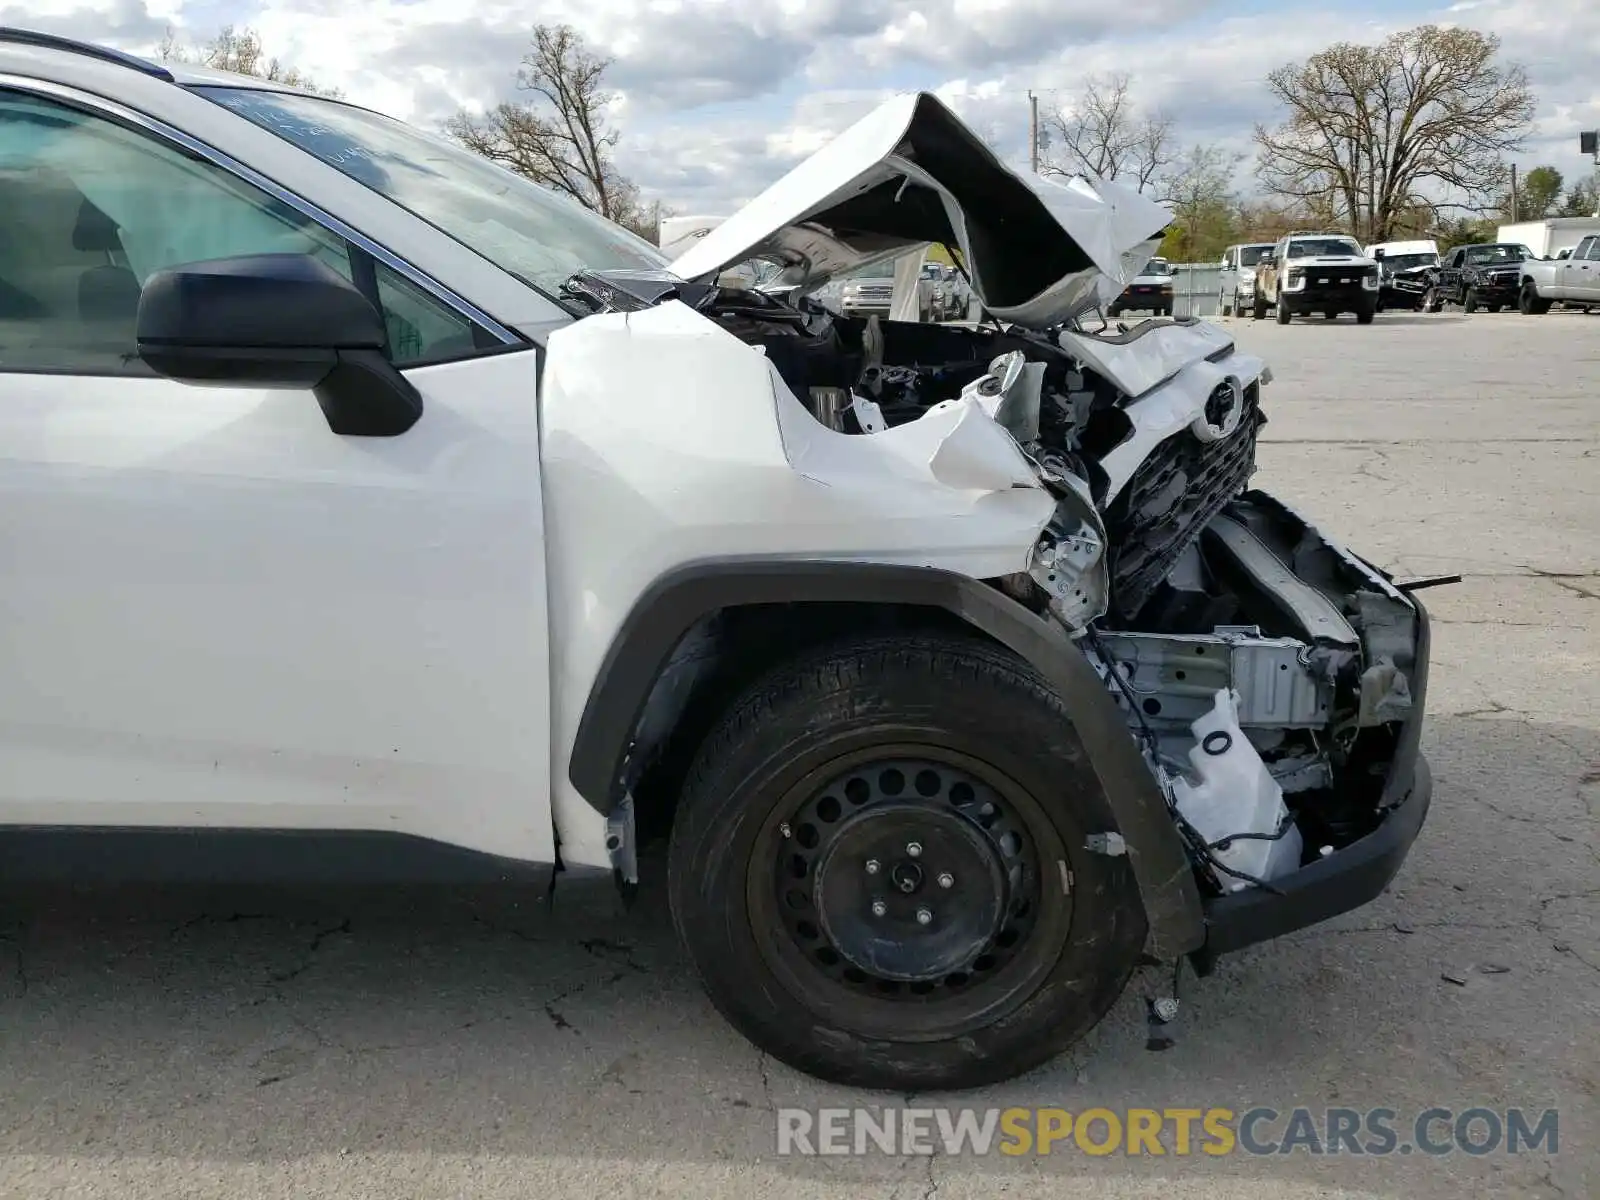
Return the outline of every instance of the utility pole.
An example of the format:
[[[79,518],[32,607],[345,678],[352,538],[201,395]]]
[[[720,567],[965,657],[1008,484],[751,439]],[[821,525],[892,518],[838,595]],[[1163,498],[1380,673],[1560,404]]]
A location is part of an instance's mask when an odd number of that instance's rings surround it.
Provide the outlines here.
[[[1038,96],[1030,89],[1027,94],[1030,105],[1030,164],[1032,173],[1039,174],[1039,136],[1038,113]]]
[[[1593,166],[1592,178],[1595,195],[1596,210],[1594,216],[1600,219],[1600,130],[1586,131],[1580,133],[1580,153],[1591,154]]]
[[[1511,223],[1517,223],[1520,219],[1520,212],[1518,182],[1518,167],[1514,162],[1511,166]]]

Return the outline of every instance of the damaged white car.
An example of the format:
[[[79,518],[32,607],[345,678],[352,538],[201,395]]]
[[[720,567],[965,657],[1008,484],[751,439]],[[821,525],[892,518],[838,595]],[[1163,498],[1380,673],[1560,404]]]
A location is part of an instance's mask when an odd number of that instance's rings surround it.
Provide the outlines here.
[[[1269,371],[1215,326],[1183,320],[1108,331],[1091,318],[1147,261],[1168,215],[1136,194],[1015,175],[932,95],[891,100],[668,263],[640,240],[449,145],[342,102],[11,30],[0,39],[0,379],[7,401],[5,597],[15,636],[0,651],[1,869],[13,876],[71,860],[88,832],[97,870],[242,874],[289,864],[350,879],[444,863],[465,876],[554,878],[555,904],[585,879],[637,884],[641,838],[668,836],[667,893],[687,951],[719,1010],[766,1052],[827,1079],[902,1089],[980,1085],[1045,1062],[1100,1021],[1140,964],[1195,964],[1364,904],[1391,880],[1424,821],[1431,785],[1418,748],[1428,660],[1427,617],[1413,594],[1250,485]],[[931,243],[952,249],[992,324],[974,329],[834,316],[807,297],[830,280]],[[754,260],[778,267],[760,291],[716,286],[721,271]],[[1150,1005],[1156,1039],[1176,1009],[1167,984]]]

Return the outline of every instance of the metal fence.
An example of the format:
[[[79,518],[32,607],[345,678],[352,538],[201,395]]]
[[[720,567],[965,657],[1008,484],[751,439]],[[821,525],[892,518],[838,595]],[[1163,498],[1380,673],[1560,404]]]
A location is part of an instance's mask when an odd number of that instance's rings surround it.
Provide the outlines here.
[[[1221,265],[1216,263],[1193,263],[1189,264],[1172,264],[1175,274],[1173,283],[1174,299],[1173,316],[1178,317],[1219,317],[1219,300]]]

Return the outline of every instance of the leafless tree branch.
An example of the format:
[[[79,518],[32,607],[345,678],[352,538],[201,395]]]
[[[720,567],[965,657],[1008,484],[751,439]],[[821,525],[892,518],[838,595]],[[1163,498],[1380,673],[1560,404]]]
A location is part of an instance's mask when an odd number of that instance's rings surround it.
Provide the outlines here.
[[[1493,203],[1505,187],[1505,155],[1521,146],[1533,117],[1534,99],[1522,68],[1498,63],[1499,39],[1476,31],[1428,25],[1393,35],[1375,47],[1340,42],[1298,64],[1288,64],[1270,73],[1267,85],[1288,114],[1277,128],[1256,127],[1257,176],[1269,193],[1301,201],[1317,201],[1360,238],[1385,241],[1416,207],[1471,209]]]
[[[1040,121],[1051,149],[1041,160],[1042,173],[1080,176],[1123,183],[1143,193],[1154,187],[1179,155],[1171,117],[1159,112],[1141,112],[1129,96],[1130,77],[1124,73],[1106,79],[1090,78],[1073,104],[1045,114]]]

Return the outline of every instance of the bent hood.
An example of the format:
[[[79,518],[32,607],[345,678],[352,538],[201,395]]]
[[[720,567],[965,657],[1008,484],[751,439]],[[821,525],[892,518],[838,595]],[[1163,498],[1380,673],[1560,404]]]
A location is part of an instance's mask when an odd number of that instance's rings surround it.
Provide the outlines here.
[[[809,291],[871,263],[935,242],[958,249],[978,297],[994,317],[1032,327],[1048,327],[1069,319],[1103,299],[1099,280],[1107,276],[1117,291],[1140,272],[1172,217],[1170,211],[1132,190],[1109,182],[1059,181],[1013,172],[944,104],[929,92],[895,97],[845,131],[704,236],[670,265],[674,275],[705,281],[727,268],[756,257],[780,263],[783,281]]]

